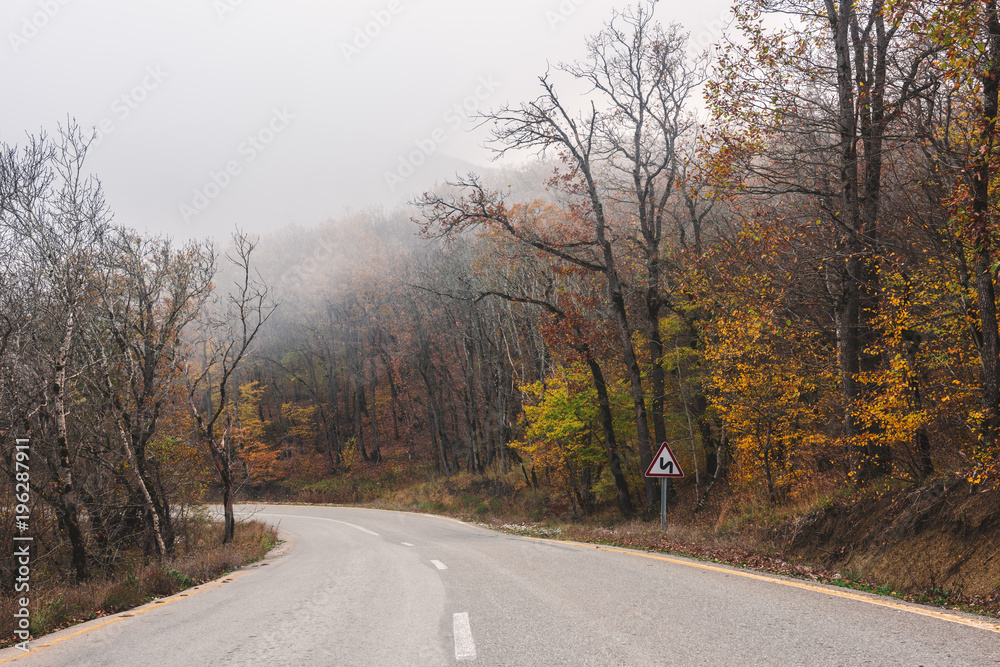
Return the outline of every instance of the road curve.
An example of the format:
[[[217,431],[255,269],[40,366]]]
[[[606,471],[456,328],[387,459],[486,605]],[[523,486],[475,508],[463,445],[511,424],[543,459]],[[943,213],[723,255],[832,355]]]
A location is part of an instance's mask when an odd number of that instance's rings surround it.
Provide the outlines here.
[[[981,665],[1000,664],[1000,627],[991,620],[704,563],[625,550],[515,537],[434,516],[329,507],[272,506],[240,509],[238,513],[277,524],[288,541],[281,555],[198,589],[109,619],[101,619],[34,641],[28,655],[11,648],[0,652],[0,663],[37,666],[157,665],[167,667],[270,665],[318,666],[389,665]]]

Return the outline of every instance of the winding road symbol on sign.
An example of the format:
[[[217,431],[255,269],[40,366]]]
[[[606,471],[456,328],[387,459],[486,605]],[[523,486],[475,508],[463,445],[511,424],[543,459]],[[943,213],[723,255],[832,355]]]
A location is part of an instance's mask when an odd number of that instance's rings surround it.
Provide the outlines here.
[[[676,458],[670,448],[668,443],[664,442],[645,473],[645,477],[658,478],[683,478],[684,474]]]

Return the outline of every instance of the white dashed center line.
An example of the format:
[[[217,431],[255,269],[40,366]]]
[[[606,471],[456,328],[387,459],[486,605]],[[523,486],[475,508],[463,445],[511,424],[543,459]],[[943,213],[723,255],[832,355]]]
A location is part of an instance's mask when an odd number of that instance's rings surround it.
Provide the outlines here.
[[[433,560],[429,561],[438,569],[440,570],[444,570],[448,569],[447,566],[440,561],[438,560]]]
[[[405,542],[400,543],[404,546],[409,547],[413,547],[414,545],[410,543],[406,542]]]
[[[457,661],[464,661],[475,660],[477,655],[475,644],[473,640],[470,622],[468,613],[456,613],[453,617],[453,630],[455,645],[455,656]]]
[[[374,536],[379,536],[379,534],[373,531],[369,530],[365,528],[349,522],[335,520],[331,519],[330,521],[351,527],[360,531],[368,534]]]
[[[373,536],[379,536],[379,533],[377,533],[368,529],[349,522],[321,517],[301,515],[280,514],[262,513],[256,513],[255,516],[270,516],[294,518],[309,519],[313,519],[345,525],[360,531]]]

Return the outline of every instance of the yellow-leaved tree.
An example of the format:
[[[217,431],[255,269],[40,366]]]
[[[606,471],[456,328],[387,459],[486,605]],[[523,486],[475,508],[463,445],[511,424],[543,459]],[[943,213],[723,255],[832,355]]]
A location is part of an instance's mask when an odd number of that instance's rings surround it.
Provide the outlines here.
[[[264,485],[279,479],[282,472],[279,468],[279,454],[278,449],[266,442],[266,431],[268,424],[261,416],[260,406],[264,391],[259,382],[254,381],[240,386],[233,429],[231,436],[237,453],[245,468],[247,481],[255,485]]]
[[[294,403],[284,403],[281,407],[282,416],[286,424],[285,440],[287,444],[288,461],[285,472],[289,477],[312,481],[320,479],[325,468],[325,458],[317,447],[317,439],[320,435],[317,420],[319,405],[302,405]],[[292,450],[297,450],[295,456],[291,457]]]
[[[864,431],[869,442],[861,441],[855,449],[864,451],[867,444],[892,448],[896,475],[918,481],[932,474],[936,467],[935,459],[951,455],[950,448],[975,443],[975,433],[980,432],[983,415],[977,404],[978,361],[974,349],[968,345],[968,323],[960,305],[973,300],[975,295],[948,275],[950,268],[934,257],[928,257],[922,265],[908,272],[887,268],[882,269],[883,296],[877,324],[882,335],[877,348],[869,352],[879,355],[883,362],[877,370],[861,374],[860,381],[876,388],[871,399],[859,411],[859,417],[869,426]],[[950,447],[944,448],[942,441],[947,441]]]
[[[520,455],[529,460],[545,482],[555,487],[584,512],[594,508],[607,457],[601,439],[597,396],[587,369],[578,364],[557,369],[545,382],[537,382],[520,387],[526,398],[524,409],[524,434],[522,439],[510,444]],[[627,397],[618,385],[611,401],[620,405]],[[627,413],[627,409],[614,411],[620,415]]]
[[[772,305],[745,308],[738,316],[729,315],[717,318],[711,324],[711,344],[707,346],[705,357],[711,370],[709,383],[714,403],[726,428],[733,450],[731,481],[742,491],[763,490],[772,504],[800,492],[808,482],[818,458],[824,456],[833,443],[826,432],[818,403],[836,384],[829,365],[811,364],[808,335],[794,329],[790,322],[781,323]],[[774,304],[773,298],[764,303]]]

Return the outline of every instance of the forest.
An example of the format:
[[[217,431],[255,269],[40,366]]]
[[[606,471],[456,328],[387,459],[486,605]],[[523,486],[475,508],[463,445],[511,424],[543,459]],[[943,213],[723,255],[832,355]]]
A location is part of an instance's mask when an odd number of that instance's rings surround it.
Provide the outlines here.
[[[57,134],[0,146],[0,427],[7,452],[18,438],[31,441],[32,514],[40,563],[76,582],[127,567],[132,558],[165,559],[183,542],[184,508],[220,500],[227,509],[223,541],[233,538],[232,503],[256,499],[366,501],[369,488],[338,496],[338,481],[365,473],[368,486],[468,475],[490,481],[506,494],[543,493],[547,512],[574,517],[652,518],[659,507],[660,484],[643,476],[661,442],[669,443],[687,476],[668,485],[672,505],[696,512],[716,502],[783,504],[885,484],[920,486],[943,474],[959,474],[973,486],[991,490],[1000,479],[1000,326],[997,315],[1000,20],[996,0],[738,0],[728,34],[711,53],[695,53],[683,28],[666,21],[666,8],[644,1],[610,18],[580,61],[555,66],[538,78],[538,98],[483,112],[493,155],[517,160],[441,184],[401,209],[372,208],[312,227],[289,227],[259,238],[237,231],[229,243],[177,242],[116,225],[98,180],[85,168],[90,131],[70,123]],[[16,457],[3,458],[4,493],[14,498]],[[14,506],[5,502],[0,534],[14,534]],[[11,589],[15,572],[4,564],[3,590]]]

